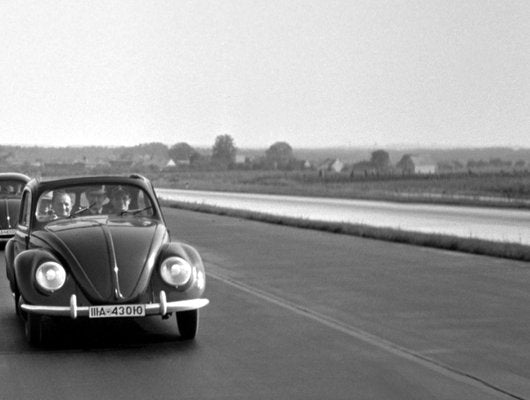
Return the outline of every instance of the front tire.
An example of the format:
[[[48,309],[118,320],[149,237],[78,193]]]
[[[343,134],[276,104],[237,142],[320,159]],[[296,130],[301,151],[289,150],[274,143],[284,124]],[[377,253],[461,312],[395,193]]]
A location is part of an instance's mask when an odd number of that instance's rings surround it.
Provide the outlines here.
[[[28,342],[33,346],[40,346],[44,343],[43,332],[42,316],[40,315],[28,313],[25,320],[25,335]]]
[[[199,310],[189,310],[189,311],[176,312],[176,318],[179,331],[182,340],[193,340],[198,332],[199,322]]]

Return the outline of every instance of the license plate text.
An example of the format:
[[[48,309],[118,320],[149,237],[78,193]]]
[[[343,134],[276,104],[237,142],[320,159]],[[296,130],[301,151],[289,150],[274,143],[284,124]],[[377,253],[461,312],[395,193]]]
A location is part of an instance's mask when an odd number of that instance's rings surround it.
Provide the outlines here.
[[[141,304],[127,304],[125,305],[113,305],[95,306],[89,307],[89,318],[104,318],[127,317],[136,317],[145,316],[145,305]]]

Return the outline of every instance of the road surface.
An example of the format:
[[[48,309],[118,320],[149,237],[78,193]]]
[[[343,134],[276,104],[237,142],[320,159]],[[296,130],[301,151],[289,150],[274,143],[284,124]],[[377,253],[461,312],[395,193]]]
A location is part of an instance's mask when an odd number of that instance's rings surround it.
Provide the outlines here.
[[[47,325],[53,337],[49,348],[35,350],[24,341],[22,324],[15,318],[6,279],[0,280],[0,398],[13,399],[220,399],[530,399],[530,315],[530,271],[526,263],[463,254],[274,225],[165,208],[166,219],[173,235],[195,245],[202,253],[209,276],[206,295],[212,303],[202,310],[200,331],[195,342],[179,342],[175,321],[156,318],[108,321],[91,324],[64,322]]]

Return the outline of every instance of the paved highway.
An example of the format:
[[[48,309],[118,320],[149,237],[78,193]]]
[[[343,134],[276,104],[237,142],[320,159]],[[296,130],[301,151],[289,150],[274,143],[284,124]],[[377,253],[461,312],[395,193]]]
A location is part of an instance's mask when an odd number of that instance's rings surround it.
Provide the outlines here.
[[[64,322],[47,326],[54,339],[48,349],[33,349],[24,342],[22,324],[15,318],[6,279],[0,282],[0,398],[13,399],[178,399],[465,399],[530,399],[530,272],[528,263],[501,260],[274,225],[166,208],[166,218],[174,236],[194,244],[202,252],[209,276],[206,294],[212,303],[202,311],[201,328],[195,343],[179,342],[175,321],[156,318],[112,321],[89,324]]]
[[[161,198],[214,205],[229,208],[249,210],[277,215],[282,215],[319,220],[358,223],[372,226],[398,228],[404,230],[431,233],[439,233],[464,237],[472,237],[491,240],[526,244],[530,246],[530,212],[526,210],[494,208],[462,207],[427,204],[399,203],[375,201],[270,195],[164,189],[158,187],[157,192]]]

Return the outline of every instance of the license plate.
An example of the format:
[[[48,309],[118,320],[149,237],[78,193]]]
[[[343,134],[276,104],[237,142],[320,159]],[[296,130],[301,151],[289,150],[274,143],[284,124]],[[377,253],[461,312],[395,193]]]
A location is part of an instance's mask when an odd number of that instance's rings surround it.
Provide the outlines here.
[[[93,306],[89,307],[89,318],[106,318],[129,317],[140,317],[145,316],[145,304],[125,304],[123,305],[113,305]]]
[[[1,229],[0,232],[1,235],[14,235],[15,233],[15,229]]]

